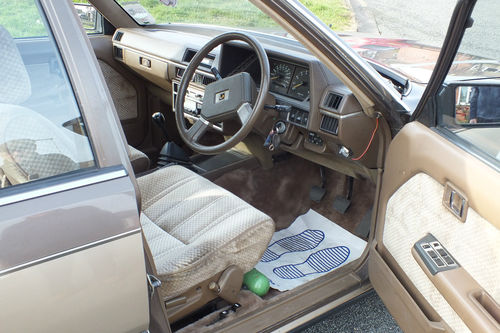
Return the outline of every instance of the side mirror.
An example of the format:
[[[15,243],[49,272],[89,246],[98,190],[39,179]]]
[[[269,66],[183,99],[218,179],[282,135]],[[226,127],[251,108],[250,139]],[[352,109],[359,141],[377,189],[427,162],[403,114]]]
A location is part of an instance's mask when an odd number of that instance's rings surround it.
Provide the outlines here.
[[[102,33],[102,16],[93,6],[89,4],[79,3],[75,3],[74,6],[76,10],[78,16],[84,28],[88,34],[95,34]]]
[[[455,114],[454,118],[456,124],[461,125],[473,126],[476,125],[486,125],[491,124],[500,125],[500,86],[488,85],[458,85],[455,90]]]

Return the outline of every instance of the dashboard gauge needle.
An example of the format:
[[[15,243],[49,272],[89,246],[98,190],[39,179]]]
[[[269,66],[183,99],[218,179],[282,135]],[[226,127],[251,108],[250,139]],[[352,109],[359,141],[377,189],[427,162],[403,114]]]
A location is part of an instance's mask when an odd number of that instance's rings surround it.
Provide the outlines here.
[[[304,82],[300,82],[302,83],[299,83],[293,86],[292,89],[294,90],[304,84]]]
[[[275,80],[279,78],[279,76],[274,76],[270,78],[272,79],[270,80]]]

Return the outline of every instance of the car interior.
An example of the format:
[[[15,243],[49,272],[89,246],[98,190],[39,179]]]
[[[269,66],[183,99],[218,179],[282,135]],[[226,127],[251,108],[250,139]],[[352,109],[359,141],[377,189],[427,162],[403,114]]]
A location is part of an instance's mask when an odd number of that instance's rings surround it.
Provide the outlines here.
[[[180,31],[152,31],[140,29],[117,29],[112,37],[90,38],[97,56],[112,51],[111,66],[100,60],[101,68],[114,66],[103,71],[120,117],[126,112],[114,91],[123,91],[109,76],[112,71],[116,77],[124,73],[144,82],[151,107],[141,143],[136,148],[148,154],[153,168],[176,164],[156,171],[137,170],[139,186],[147,191],[142,193],[143,214],[141,221],[158,270],[162,271],[161,257],[172,253],[171,247],[157,247],[159,229],[176,231],[179,221],[190,221],[182,217],[171,226],[163,222],[151,223],[148,218],[158,221],[172,221],[172,206],[190,216],[194,213],[217,220],[211,210],[220,210],[222,203],[217,195],[208,201],[199,200],[201,185],[187,184],[180,187],[177,182],[186,182],[191,170],[212,182],[207,184],[215,184],[242,199],[271,218],[277,231],[287,228],[299,216],[312,209],[364,240],[368,239],[375,192],[378,136],[373,134],[378,121],[365,115],[353,94],[319,61],[295,41],[282,42],[267,36],[258,36],[266,54],[270,76],[269,93],[263,97],[265,106],[255,119],[251,130],[243,140],[232,147],[219,149],[218,155],[198,153],[184,141],[175,125],[176,108],[182,107],[186,126],[194,126],[206,109],[202,109],[208,84],[217,84],[216,75],[209,70],[215,66],[224,79],[246,71],[261,93],[263,72],[256,50],[240,40],[229,40],[213,49],[206,49],[207,54],[198,60],[199,65],[189,68],[195,55],[211,38],[198,31],[180,40],[177,35]],[[189,275],[189,283],[181,287],[175,281],[187,283],[184,272],[178,277],[165,277],[165,281],[174,289],[163,290],[170,321],[194,330],[217,319],[221,305],[215,305],[215,312],[204,304],[216,295],[210,289],[210,283],[215,279],[220,287],[232,274],[236,282],[227,282],[228,288],[241,284],[242,274],[252,268],[262,255],[272,236],[273,227],[262,225],[257,233],[263,238],[259,243],[248,244],[245,259],[247,263],[231,261],[243,271],[235,273],[232,267],[217,266],[213,260],[209,274],[203,273],[202,266],[195,267],[205,277],[213,275],[210,279],[196,282],[194,275]],[[234,296],[223,290],[217,296],[230,304],[237,301],[244,306],[234,316],[239,316],[287,298],[294,290],[287,292],[272,291],[262,298],[244,289]],[[238,118],[214,116],[214,124],[198,140],[199,145],[217,147],[238,135]],[[176,188],[164,198],[163,215],[159,216],[158,208],[150,206],[147,200],[157,195],[150,185],[156,183],[159,189]],[[266,137],[276,127],[280,141],[271,148],[265,146]],[[200,314],[213,313],[193,322],[193,315],[181,320],[188,313],[201,308]],[[135,141],[136,132],[128,131],[126,125],[130,120],[122,119],[129,144]],[[182,77],[187,72],[192,78],[187,86],[182,89]],[[173,198],[179,195],[191,199],[179,205]],[[175,176],[171,175],[173,169],[187,174]],[[248,217],[249,212],[225,219]],[[178,98],[185,100],[184,105],[178,104]],[[226,89],[215,87],[216,92]],[[345,149],[345,156],[338,153]],[[230,82],[229,87],[239,83]],[[202,182],[197,176],[195,182]]]
[[[401,239],[411,238],[410,224],[397,224],[403,214],[411,210],[413,196],[421,184],[440,190],[443,176],[438,183],[415,167],[412,175],[399,173],[400,179],[389,181],[381,193],[382,168],[386,159],[397,165],[402,151],[412,144],[403,135],[398,146],[388,151],[391,133],[383,117],[368,115],[352,91],[326,66],[297,41],[264,34],[237,32],[225,33],[214,26],[199,28],[187,25],[171,25],[168,29],[119,27],[103,18],[103,34],[89,35],[89,41],[107,86],[125,135],[125,143],[141,194],[141,223],[145,240],[151,252],[161,285],[158,290],[166,306],[169,321],[174,331],[189,332],[213,330],[237,324],[244,328],[246,319],[267,313],[262,326],[271,327],[276,313],[289,303],[297,314],[311,306],[324,305],[355,289],[362,291],[369,289],[367,260],[369,247],[365,246],[357,259],[289,291],[273,289],[261,297],[241,286],[245,274],[261,261],[275,232],[289,228],[296,219],[311,209],[368,244],[375,236],[374,222],[378,213],[390,230],[376,236],[390,244],[380,252],[400,253]],[[0,133],[7,133],[1,140],[0,153],[4,163],[0,172],[3,187],[94,166],[88,142],[85,126],[75,101],[66,99],[64,69],[60,68],[57,50],[52,49],[46,39],[14,40],[5,29],[0,28],[0,46],[10,51],[0,64],[0,76],[12,78],[8,82],[10,95],[1,96]],[[404,89],[398,75],[383,71],[386,84],[396,89]],[[34,137],[18,136],[15,129],[27,125]],[[69,118],[52,111],[62,108],[75,110]],[[483,229],[486,250],[496,238],[485,234]],[[430,309],[426,317],[436,321],[440,317]],[[422,132],[421,125],[415,125],[405,131]],[[379,192],[385,206],[377,211]],[[441,149],[451,156],[455,156],[443,142]],[[51,105],[42,104],[48,99],[39,94],[50,94]],[[32,151],[30,156],[21,156],[18,151]],[[481,282],[490,288],[490,277]],[[478,216],[479,223],[490,224]],[[41,148],[39,142],[51,142]],[[390,276],[379,281],[392,281]]]
[[[162,286],[159,291],[166,302],[170,323],[183,322],[180,327],[193,324],[192,312],[217,313],[221,302],[244,304],[238,315],[286,297],[286,292],[273,291],[263,298],[240,288],[244,273],[252,269],[262,256],[275,230],[286,229],[296,218],[311,208],[351,232],[366,240],[368,236],[375,190],[377,148],[379,138],[369,139],[377,121],[366,116],[353,94],[323,65],[295,41],[286,43],[260,36],[258,44],[266,65],[268,89],[259,89],[265,81],[256,51],[240,40],[245,33],[230,37],[208,52],[191,71],[193,78],[185,83],[183,120],[188,127],[199,119],[206,86],[217,81],[210,68],[217,67],[222,77],[234,77],[243,72],[249,73],[242,80],[242,90],[249,90],[248,97],[236,96],[235,104],[243,97],[261,108],[238,141],[215,152],[198,153],[185,143],[175,125],[175,106],[183,74],[197,52],[210,37],[189,34],[193,40],[181,42],[176,33],[138,29],[117,29],[113,35],[89,36],[127,139],[130,160],[136,174],[142,198],[141,222]],[[49,48],[43,40],[15,43],[6,30],[2,28],[2,41],[12,48],[10,63],[2,63],[2,72],[7,73],[13,69],[20,71],[9,75],[22,79],[13,80],[12,92],[21,87],[33,88],[10,101],[14,109],[10,116],[3,117],[6,129],[18,127],[20,123],[33,127],[33,142],[48,140],[57,144],[41,165],[32,165],[39,153],[28,159],[16,160],[18,138],[5,136],[3,153],[13,162],[2,167],[3,187],[91,166],[92,152],[79,150],[82,156],[73,156],[73,146],[81,147],[77,140],[87,140],[84,124],[76,111],[74,119],[59,119],[57,112],[48,111],[75,105],[64,99],[65,91],[58,91],[61,69],[54,65],[57,51]],[[238,132],[239,122],[225,115],[212,117],[214,124],[198,139],[201,145],[211,147],[223,144]],[[271,148],[264,145],[267,134],[274,128],[278,129],[280,141]],[[55,107],[41,105],[42,93],[61,103]],[[169,44],[167,48],[152,48],[159,43],[147,43],[151,38]],[[37,130],[36,124],[47,124],[47,130]],[[339,155],[338,151],[343,146],[347,156]],[[51,89],[38,89],[49,82]]]

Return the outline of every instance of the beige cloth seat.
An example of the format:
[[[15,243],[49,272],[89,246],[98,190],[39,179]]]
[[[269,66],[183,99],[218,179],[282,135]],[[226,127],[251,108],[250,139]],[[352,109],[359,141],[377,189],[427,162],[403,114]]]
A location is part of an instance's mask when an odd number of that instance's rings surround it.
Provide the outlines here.
[[[141,221],[146,239],[150,247],[159,276],[163,282],[160,291],[165,300],[179,295],[199,283],[215,275],[231,265],[237,265],[245,272],[250,270],[259,261],[269,242],[274,231],[274,223],[271,218],[226,190],[182,166],[169,166],[137,179],[142,197],[142,208]]]
[[[132,146],[128,145],[129,150],[128,152],[128,156],[135,174],[137,174],[148,171],[150,166],[150,161],[147,155],[141,151],[137,149]]]

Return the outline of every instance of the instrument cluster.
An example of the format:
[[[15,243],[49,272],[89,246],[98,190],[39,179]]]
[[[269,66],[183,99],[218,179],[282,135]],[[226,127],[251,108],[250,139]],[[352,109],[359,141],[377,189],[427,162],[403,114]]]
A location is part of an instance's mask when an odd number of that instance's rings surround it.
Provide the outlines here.
[[[270,80],[271,78],[270,91],[302,101],[309,97],[309,86],[310,80],[308,67],[294,64],[280,60],[269,58],[271,71]]]

